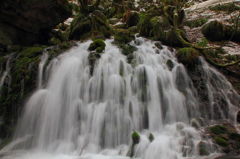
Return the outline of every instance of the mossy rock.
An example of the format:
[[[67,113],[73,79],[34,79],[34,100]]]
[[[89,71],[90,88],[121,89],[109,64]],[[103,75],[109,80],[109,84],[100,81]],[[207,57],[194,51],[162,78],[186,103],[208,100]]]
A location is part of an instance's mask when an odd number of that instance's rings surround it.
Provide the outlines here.
[[[119,22],[119,19],[115,18],[112,18],[108,20],[110,24],[114,25],[115,24]]]
[[[154,137],[152,133],[150,133],[148,137],[148,138],[151,143],[154,139]]]
[[[133,34],[132,36],[129,30],[123,29],[120,29],[116,30],[116,32],[114,38],[114,42],[120,44],[128,43],[134,39],[134,38]]]
[[[170,29],[171,27],[168,21],[165,17],[155,16],[150,19],[151,27],[152,25],[152,30],[151,30],[149,35],[153,36],[153,39],[156,40],[164,41],[166,38],[166,31]]]
[[[220,137],[216,137],[215,140],[215,142],[219,145],[224,147],[229,145],[228,144],[226,140]]]
[[[163,48],[162,44],[159,42],[157,42],[153,44],[159,49],[162,50]]]
[[[229,40],[230,38],[231,41],[238,42],[239,44],[240,40],[240,28],[239,26],[237,30],[234,26],[225,25],[226,28],[225,35],[224,39],[227,40]]]
[[[202,28],[202,32],[207,39],[213,41],[220,41],[224,39],[225,35],[226,28],[224,24],[223,26],[223,23],[216,20],[205,24]]]
[[[139,28],[139,34],[140,36],[149,37],[153,37],[153,33],[151,33],[151,31],[153,28],[153,27],[150,20],[151,18],[151,16],[146,16],[143,20],[139,25],[140,25]]]
[[[211,132],[217,135],[218,135],[222,134],[227,133],[227,128],[221,125],[216,125],[210,128],[210,130]]]
[[[162,39],[162,42],[167,45],[173,47],[184,47],[184,45],[182,41],[176,32],[172,29],[167,31],[166,31],[165,35],[166,35],[164,39]],[[180,30],[177,30],[181,33],[179,33],[181,37],[182,38],[186,41],[188,41],[187,36],[186,38],[186,33],[184,31]]]
[[[180,48],[177,53],[176,55],[178,60],[185,65],[190,66],[194,66],[198,63],[198,59],[199,55],[198,51],[193,48]]]
[[[20,54],[21,57],[26,57],[30,58],[35,57],[41,55],[43,50],[46,46],[41,46],[43,47],[30,47],[22,51]]]
[[[233,140],[240,141],[240,134],[236,133],[230,133],[230,138]]]
[[[65,50],[70,48],[70,44],[65,42],[65,43],[60,44],[60,48]]]
[[[206,47],[208,44],[208,42],[206,38],[202,38],[199,42],[198,40],[198,44],[197,42],[198,46],[202,47]]]
[[[164,13],[163,8],[164,10],[164,5],[155,5],[151,6],[151,8],[147,11],[148,13],[148,15],[155,16],[162,16]]]
[[[174,66],[174,64],[171,59],[168,59],[166,63],[167,67],[168,65],[169,70],[172,70]]]
[[[186,22],[186,25],[190,27],[190,28],[194,28],[203,26],[208,20],[204,18],[201,18],[192,20]]]
[[[223,4],[219,4],[211,7],[209,9],[213,11],[222,11],[233,12],[237,10],[240,10],[240,7],[237,5],[233,3],[227,3]]]
[[[71,24],[69,38],[71,40],[80,40],[82,35],[83,35],[90,32],[92,29],[92,25],[91,20],[84,15],[82,14],[80,14],[74,18]]]
[[[123,21],[126,22],[127,27],[129,27],[136,26],[138,23],[140,19],[139,14],[138,12],[134,11],[128,11],[124,13],[123,17]]]
[[[80,14],[74,18],[73,22],[72,20],[69,36],[69,39],[72,40],[84,40],[90,38],[96,34],[93,33],[100,32],[103,36],[104,34],[104,38],[108,38],[110,37],[112,33],[112,29],[109,24],[107,18],[101,11],[97,10],[95,10],[90,14],[86,15]]]
[[[106,46],[105,42],[101,39],[97,39],[93,41],[90,45],[88,49],[88,50],[92,51],[96,50],[96,52],[101,53],[105,50],[105,46]]]
[[[140,141],[140,135],[138,133],[134,131],[132,134],[132,140],[134,144],[138,144]]]
[[[61,40],[57,38],[53,37],[48,40],[48,44],[52,45],[56,45],[61,43]]]
[[[200,141],[198,145],[199,155],[202,156],[208,156],[210,154],[207,150],[208,147],[206,143],[202,141]]]

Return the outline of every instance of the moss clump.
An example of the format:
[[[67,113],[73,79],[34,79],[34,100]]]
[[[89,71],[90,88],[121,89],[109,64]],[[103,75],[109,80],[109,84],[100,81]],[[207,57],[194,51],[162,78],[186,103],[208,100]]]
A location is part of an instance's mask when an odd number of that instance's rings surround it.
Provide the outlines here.
[[[200,149],[199,147],[199,155],[202,156],[208,156],[210,154],[206,149],[201,147]]]
[[[128,43],[134,39],[134,38],[133,34],[132,36],[129,30],[122,29],[118,29],[115,34],[114,38],[114,42],[120,44],[124,44]]]
[[[240,134],[236,133],[230,133],[230,138],[233,140],[240,141]]]
[[[123,17],[123,21],[126,22],[127,27],[137,26],[136,25],[138,24],[140,17],[139,18],[139,13],[135,11],[128,11],[124,13]]]
[[[138,144],[140,141],[140,135],[138,133],[134,131],[132,134],[132,140],[134,144]]]
[[[97,39],[93,41],[90,45],[88,49],[89,51],[93,51],[96,50],[96,52],[101,53],[105,50],[105,46],[106,46],[105,42],[101,39]]]
[[[70,47],[69,43],[62,43],[60,46],[61,49],[66,49],[70,48]]]
[[[186,22],[187,25],[191,28],[200,27],[207,22],[207,19],[203,18],[200,18],[198,19]]]
[[[199,56],[198,51],[193,48],[183,48],[179,49],[176,55],[178,60],[185,65],[190,66],[195,66],[198,62],[198,58]]]
[[[220,11],[233,12],[237,10],[240,10],[240,7],[233,3],[227,3],[225,4],[220,4],[210,7],[210,10],[215,11]]]
[[[216,137],[215,140],[216,143],[221,146],[225,146],[224,147],[228,145],[227,141],[224,139],[220,137]]]
[[[130,44],[120,44],[119,46],[121,49],[123,54],[127,56],[131,54],[138,49],[134,46]]]
[[[208,42],[206,38],[201,39],[198,43],[197,42],[198,46],[205,47],[208,45]]]
[[[43,47],[30,47],[22,51],[20,54],[21,57],[26,57],[30,58],[35,57],[41,55],[43,50],[45,47],[46,46],[41,46]]]
[[[223,126],[219,125],[217,125],[210,128],[210,130],[211,132],[217,135],[219,135],[227,132],[227,128]]]

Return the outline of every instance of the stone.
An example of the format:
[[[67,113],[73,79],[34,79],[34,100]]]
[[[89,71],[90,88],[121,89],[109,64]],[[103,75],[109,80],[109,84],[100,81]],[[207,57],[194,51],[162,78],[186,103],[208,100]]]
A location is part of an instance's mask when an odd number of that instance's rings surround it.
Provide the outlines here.
[[[44,43],[48,37],[48,33],[58,24],[68,18],[71,14],[71,9],[69,4],[67,0],[23,0],[19,1],[13,0],[2,0],[0,3],[0,23],[8,26],[8,28],[4,27],[0,27],[1,29],[0,34],[5,31],[8,32],[10,27],[12,35],[8,37],[8,41],[7,44],[19,44],[30,45],[34,43]]]
[[[225,32],[226,28],[223,24],[222,22],[216,20],[205,24],[202,28],[202,32],[207,39],[213,41],[219,41],[223,40],[225,36]]]

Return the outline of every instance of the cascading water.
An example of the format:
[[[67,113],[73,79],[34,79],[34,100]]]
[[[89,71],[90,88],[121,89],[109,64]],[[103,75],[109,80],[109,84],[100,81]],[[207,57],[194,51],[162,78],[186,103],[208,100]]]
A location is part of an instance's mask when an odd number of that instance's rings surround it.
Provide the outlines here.
[[[6,63],[5,69],[3,69],[3,64],[1,64],[0,69],[0,97],[1,95],[2,88],[4,84],[4,82],[6,82],[9,88],[11,82],[11,78],[9,74],[10,72],[11,67],[12,63],[11,65],[12,61],[11,62],[12,58],[12,55],[10,55],[6,57],[8,59]],[[5,79],[8,77],[8,80]]]
[[[45,73],[48,79],[46,84],[42,84],[42,76],[40,71],[38,88],[30,98],[26,104],[22,118],[19,123],[15,137],[17,143],[10,147],[16,149],[11,151],[10,156],[6,153],[9,148],[3,149],[5,153],[3,159],[58,158],[68,159],[77,158],[126,158],[130,149],[132,132],[135,131],[140,134],[140,142],[132,148],[134,158],[153,159],[157,158],[164,159],[199,158],[199,144],[200,142],[205,144],[209,152],[214,152],[214,148],[208,139],[203,139],[201,133],[194,128],[190,126],[191,119],[200,116],[198,109],[198,102],[191,82],[182,64],[179,64],[174,57],[174,52],[169,51],[164,45],[162,51],[154,46],[153,42],[140,38],[133,44],[138,48],[134,53],[134,59],[130,65],[125,57],[117,47],[112,44],[112,40],[107,40],[105,52],[95,64],[93,75],[90,75],[90,66],[88,62],[89,51],[87,50],[91,42],[90,41],[83,43],[52,60],[48,66]],[[153,135],[153,141],[148,138]],[[171,67],[166,63],[171,62]]]

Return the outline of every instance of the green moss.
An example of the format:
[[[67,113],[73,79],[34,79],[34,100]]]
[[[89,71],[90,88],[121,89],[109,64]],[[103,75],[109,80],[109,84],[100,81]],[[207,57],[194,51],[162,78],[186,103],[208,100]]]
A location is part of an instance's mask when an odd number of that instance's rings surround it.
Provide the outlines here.
[[[133,38],[133,35],[131,35],[130,31],[125,29],[120,29],[116,30],[116,32],[114,38],[114,42],[120,44],[124,44],[128,43],[133,40],[134,36]]]
[[[134,144],[138,144],[140,141],[140,135],[138,133],[134,131],[132,134],[132,140]]]
[[[97,39],[93,41],[90,45],[88,49],[88,50],[92,51],[96,50],[96,52],[100,53],[104,51],[106,45],[104,41],[101,39]]]
[[[201,147],[200,149],[199,147],[199,155],[202,156],[208,156],[210,154],[205,148]]]
[[[130,44],[121,44],[118,46],[122,49],[122,53],[127,56],[131,54],[138,49],[134,46]]]
[[[65,50],[66,49],[70,48],[70,47],[69,43],[62,43],[60,46],[60,48]]]
[[[201,39],[198,43],[197,42],[198,46],[205,47],[208,45],[208,42],[206,38]]]
[[[191,28],[200,27],[207,22],[207,19],[203,18],[198,18],[200,19],[192,20],[185,23]]]
[[[193,66],[197,64],[198,62],[198,58],[199,56],[198,51],[193,48],[182,48],[180,49],[179,49],[176,55],[179,61],[184,64],[186,65]]]
[[[209,9],[213,11],[222,11],[233,12],[237,10],[240,10],[240,7],[233,3],[227,3],[225,4],[220,4],[210,7]]]
[[[217,135],[226,133],[227,132],[227,128],[223,126],[219,125],[217,125],[210,128],[210,130],[211,132]]]
[[[141,36],[148,37],[152,37],[153,35],[154,34],[150,34],[150,33],[153,28],[153,27],[150,20],[152,18],[149,16],[145,16],[142,22],[139,23],[139,33]]]
[[[219,145],[224,147],[228,145],[227,141],[224,139],[220,137],[216,137],[215,140],[215,142]]]
[[[41,55],[43,50],[45,47],[46,46],[41,46],[43,47],[30,47],[22,51],[20,54],[21,57],[29,57],[30,58],[35,57]]]

